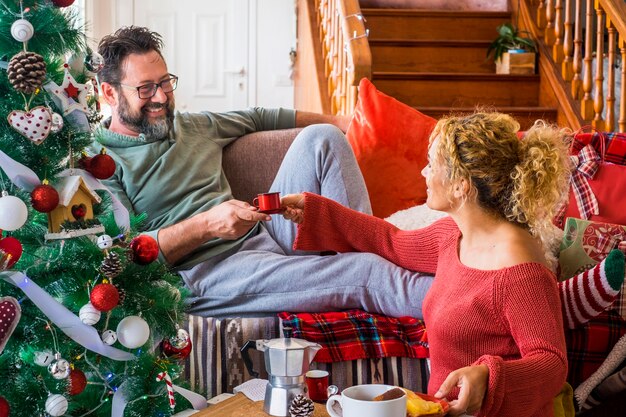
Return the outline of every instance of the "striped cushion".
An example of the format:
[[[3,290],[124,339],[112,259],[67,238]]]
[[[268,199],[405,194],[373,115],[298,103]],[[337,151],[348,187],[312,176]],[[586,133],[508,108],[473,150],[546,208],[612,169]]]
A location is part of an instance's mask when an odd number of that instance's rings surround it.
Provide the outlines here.
[[[225,392],[232,392],[233,388],[251,378],[245,367],[239,350],[247,340],[277,338],[280,333],[280,322],[278,317],[221,319],[187,316],[187,325],[193,345],[193,349],[185,364],[185,377],[190,382],[192,390],[209,398]],[[403,386],[421,392],[426,392],[429,373],[426,359],[414,359],[394,357],[376,360],[359,360],[329,363],[313,363],[311,368],[328,370],[330,374],[330,381],[341,389],[351,386],[366,383],[384,383]],[[262,378],[268,378],[263,363],[263,354],[250,351],[253,361],[254,369],[260,372]]]

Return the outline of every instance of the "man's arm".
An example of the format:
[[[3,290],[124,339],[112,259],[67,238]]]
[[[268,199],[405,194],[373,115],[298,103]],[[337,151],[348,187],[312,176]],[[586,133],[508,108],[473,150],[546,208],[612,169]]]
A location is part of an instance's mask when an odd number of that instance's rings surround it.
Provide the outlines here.
[[[295,116],[296,127],[305,127],[314,124],[326,123],[335,125],[336,126],[345,133],[346,132],[352,118],[352,116],[334,115],[329,115],[307,112],[300,111],[296,111],[296,118]]]
[[[158,242],[162,254],[169,264],[174,264],[202,244],[214,238],[221,238],[227,240],[235,240],[247,233],[258,221],[268,221],[272,219],[269,215],[258,212],[256,208],[245,202],[234,200],[230,200],[216,206],[209,210],[198,214],[171,226],[158,230]]]

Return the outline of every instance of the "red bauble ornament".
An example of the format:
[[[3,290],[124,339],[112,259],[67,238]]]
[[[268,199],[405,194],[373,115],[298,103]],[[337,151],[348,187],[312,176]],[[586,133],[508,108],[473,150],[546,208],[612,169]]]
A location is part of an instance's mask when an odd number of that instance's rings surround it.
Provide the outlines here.
[[[93,157],[84,157],[80,162],[83,167],[95,177],[99,179],[106,179],[110,177],[114,174],[116,166],[115,162],[111,156],[107,155],[104,147],[99,154]]]
[[[73,369],[70,374],[68,378],[68,393],[71,395],[77,395],[81,393],[85,388],[87,384],[87,380],[85,374],[81,370],[77,369]]]
[[[119,303],[119,293],[117,289],[114,285],[107,283],[102,283],[95,286],[92,290],[90,296],[90,301],[93,306],[99,311],[106,312],[111,310],[116,307]]]
[[[131,259],[136,263],[142,265],[146,265],[154,261],[158,258],[159,250],[158,244],[155,239],[147,235],[139,235],[131,240],[130,244],[130,248],[132,252]]]
[[[31,203],[34,209],[40,212],[45,213],[51,212],[53,210],[58,206],[59,202],[59,195],[55,188],[45,183],[37,186],[31,193]]]
[[[10,412],[10,407],[8,402],[5,398],[0,396],[0,417],[8,417]]]
[[[192,343],[189,335],[187,331],[183,329],[178,329],[176,337],[170,338],[166,338],[162,340],[161,345],[161,350],[164,355],[169,358],[180,359],[180,360],[184,359],[188,357],[192,349]]]
[[[3,265],[6,269],[10,269],[14,264],[18,262],[22,254],[22,246],[20,242],[15,238],[11,237],[6,237],[2,238],[0,235],[0,271],[3,270]],[[8,259],[8,255],[10,255],[10,259]],[[6,265],[3,264],[6,262]]]
[[[73,4],[75,0],[52,0],[53,4],[58,7],[67,7]]]

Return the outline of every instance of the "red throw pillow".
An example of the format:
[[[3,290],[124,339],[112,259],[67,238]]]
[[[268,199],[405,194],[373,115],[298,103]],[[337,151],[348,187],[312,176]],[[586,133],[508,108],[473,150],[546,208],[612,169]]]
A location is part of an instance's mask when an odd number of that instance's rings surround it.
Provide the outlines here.
[[[427,163],[428,138],[436,123],[436,120],[393,98],[380,92],[368,79],[362,78],[359,87],[359,97],[352,120],[346,134],[354,152],[365,180],[375,216],[384,218],[400,210],[424,203],[427,197],[425,179],[420,173]]]

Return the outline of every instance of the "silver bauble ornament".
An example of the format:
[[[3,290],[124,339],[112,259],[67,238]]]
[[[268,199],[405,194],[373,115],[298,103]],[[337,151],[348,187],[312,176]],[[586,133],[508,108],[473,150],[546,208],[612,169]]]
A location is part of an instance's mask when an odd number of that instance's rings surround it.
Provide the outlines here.
[[[96,74],[100,72],[104,66],[105,62],[103,56],[97,52],[93,51],[89,51],[85,56],[84,61],[84,65],[87,71]]]
[[[45,409],[47,413],[51,416],[56,417],[63,416],[67,412],[68,406],[68,401],[63,395],[57,394],[50,394],[46,401],[45,405]]]
[[[56,379],[65,379],[69,376],[71,372],[71,368],[69,362],[61,357],[60,353],[57,353],[54,360],[49,364],[48,369],[49,373]]]
[[[57,133],[63,129],[64,123],[63,117],[59,114],[54,112],[51,112],[52,116],[51,123],[50,131],[53,133]]]
[[[39,366],[46,366],[50,365],[50,364],[54,358],[54,353],[50,350],[45,350],[43,351],[36,351],[34,354],[34,363]]]
[[[170,338],[170,343],[174,348],[179,349],[183,349],[189,345],[190,341],[190,335],[185,329],[179,328],[175,337]]]
[[[11,29],[11,34],[16,41],[22,42],[26,42],[31,39],[34,33],[34,28],[32,24],[28,20],[24,19],[18,19],[12,24]]]
[[[105,330],[101,335],[101,339],[105,344],[109,345],[113,345],[117,340],[117,335],[115,331],[111,330]]]
[[[81,321],[85,324],[90,325],[94,325],[100,320],[101,316],[101,312],[94,307],[91,303],[86,303],[79,311],[79,317]]]

